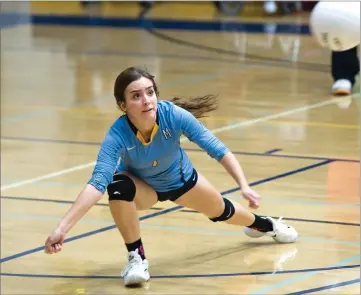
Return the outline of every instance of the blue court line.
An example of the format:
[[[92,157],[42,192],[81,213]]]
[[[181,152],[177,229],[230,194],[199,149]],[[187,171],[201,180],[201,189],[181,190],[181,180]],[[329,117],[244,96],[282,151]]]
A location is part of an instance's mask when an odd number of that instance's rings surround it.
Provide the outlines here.
[[[269,150],[263,153],[267,154],[272,154],[276,152],[282,151],[282,149],[271,149],[273,150]]]
[[[320,220],[310,219],[292,218],[285,217],[282,219],[286,220],[302,222],[318,223],[329,224],[337,225],[356,226],[356,227],[360,226],[360,223],[354,223],[344,222],[332,221]],[[197,213],[198,213],[197,211],[184,209],[185,210],[181,210],[182,212]],[[276,219],[280,217],[274,216],[270,216]]]
[[[6,196],[1,196],[2,199],[34,201],[41,202],[66,203],[71,204],[75,201],[63,200],[50,199],[38,198],[20,197]],[[312,222],[317,223],[332,224],[352,226],[360,226],[360,224],[356,223],[341,222],[333,221],[314,220],[310,219],[290,218],[285,217],[284,220],[298,221],[305,222]],[[317,167],[323,165],[327,164],[332,161],[326,161],[308,166],[272,177],[270,179],[275,180],[273,179],[284,177],[293,174],[297,173]],[[240,189],[237,187],[222,193],[224,195],[226,195],[230,192],[234,192]],[[197,211],[184,209],[183,208],[182,212],[187,212],[198,213]],[[97,203],[95,206],[108,206],[108,204]],[[256,181],[251,184],[252,185],[261,184]],[[150,209],[157,210],[161,210],[161,208],[156,208],[154,207]],[[262,183],[270,180],[264,179]],[[359,205],[355,205],[351,207],[359,207]],[[348,204],[343,204],[346,205]]]
[[[112,229],[113,229],[117,226],[113,225],[105,227],[78,235],[64,240],[65,243],[80,239],[89,236],[106,231]],[[43,246],[32,249],[16,254],[6,257],[1,259],[0,262],[1,263],[21,257],[37,252],[45,250],[44,246]],[[170,208],[157,212],[146,215],[139,218],[140,221],[144,220],[171,212],[175,211],[183,207],[181,206],[177,206]]]
[[[268,293],[268,292],[279,288],[293,283],[299,281],[309,278],[319,273],[321,271],[317,270],[318,271],[314,270],[302,275],[299,275],[290,279],[287,279],[283,281],[277,283],[250,293],[248,294],[251,295],[259,295]],[[360,255],[356,255],[340,261],[336,263],[331,265],[330,267],[340,266],[340,265],[355,261],[360,259]]]
[[[240,155],[255,156],[263,156],[267,157],[286,158],[298,159],[313,160],[328,160],[346,162],[351,162],[360,163],[360,160],[356,159],[330,158],[326,157],[306,156],[298,155],[282,154],[278,154],[262,153],[252,152],[232,151],[232,153]],[[54,139],[38,138],[24,137],[6,136],[2,136],[1,139],[4,140],[12,140],[16,141],[37,142],[51,143],[68,144],[72,144],[100,146],[101,142],[76,141],[72,140],[64,140]],[[201,149],[185,148],[184,151],[195,152],[205,152]]]
[[[357,204],[337,203],[332,203],[325,201],[318,201],[308,200],[310,201],[302,200],[297,200],[293,199],[293,198],[289,199],[274,197],[262,196],[262,202],[267,201],[265,202],[280,203],[286,204],[284,203],[295,204],[309,205],[316,206],[314,205],[323,206],[340,207],[349,208],[359,208],[361,204]],[[239,196],[230,195],[229,197],[231,198],[238,199],[243,199],[241,198],[243,197]]]
[[[313,271],[327,271],[343,269],[351,269],[360,267],[359,263],[358,265],[350,265],[335,267],[329,267],[309,269],[286,270],[277,272],[266,271],[262,272],[223,273],[205,274],[194,274],[172,275],[159,275],[151,276],[152,279],[167,279],[172,278],[176,279],[189,278],[201,278],[226,277],[245,276],[268,275],[278,275],[294,273],[301,273]],[[41,278],[60,278],[83,279],[121,279],[121,276],[92,275],[85,276],[81,275],[60,275],[38,274],[14,273],[0,273],[0,276],[20,277]]]
[[[328,164],[332,162],[334,162],[334,160],[328,159],[321,162],[306,166],[290,171],[285,173],[279,174],[275,176],[271,177],[261,180],[253,182],[252,184],[255,185],[272,181],[276,179],[282,178],[287,176],[296,174],[300,172],[306,171],[314,168]],[[239,190],[239,187],[231,189],[230,189],[224,192],[224,194],[228,194]]]
[[[242,236],[245,234],[241,231],[220,230],[204,228],[194,228],[175,226],[160,225],[148,224],[141,223],[141,228],[145,228],[163,230],[177,231],[194,232],[204,234],[229,235],[228,236],[234,235],[238,236]],[[61,217],[44,215],[33,214],[11,213],[2,213],[1,215],[3,218],[43,220],[48,221],[59,221],[62,219]],[[303,236],[298,238],[298,240],[312,243],[333,244],[338,244],[352,246],[358,246],[361,244],[357,241],[349,241],[337,240],[326,238],[321,238],[305,237]],[[80,219],[79,223],[89,224],[108,225],[114,225],[113,221],[100,220],[94,219]]]
[[[254,186],[280,178],[297,173],[310,169],[333,162],[331,160],[327,160],[322,162],[295,170],[285,173],[280,174],[272,177],[257,181],[249,184],[250,186]],[[42,246],[15,254],[1,259],[0,262],[1,263],[21,257],[39,251],[44,250],[44,246]],[[112,229],[116,226],[114,225],[96,230],[66,239],[65,242],[79,239],[88,236],[105,231]],[[182,206],[177,206],[147,215],[141,217],[140,220],[143,220],[177,210],[183,208]],[[239,188],[221,192],[222,195],[228,194],[231,190],[233,192],[239,190]]]
[[[250,152],[232,151],[232,153],[236,154],[252,156],[265,156],[283,158],[288,158],[316,160],[329,160],[349,162],[355,162],[359,164],[360,160],[354,159],[332,158],[323,157],[307,156],[292,155],[284,154],[276,154],[264,153]],[[22,137],[2,136],[1,139],[9,140],[22,141],[27,141],[32,142],[30,141],[49,143],[72,144],[87,145],[91,145],[100,146],[101,142],[92,142],[80,141],[66,140],[48,139],[36,138]],[[184,151],[197,152],[204,152],[204,150],[198,149],[185,148]]]
[[[262,196],[262,202],[280,203],[285,204],[285,203],[294,204],[308,205],[313,206],[340,207],[345,208],[360,208],[360,204],[335,203],[330,203],[326,201],[307,201],[291,199],[280,198],[274,197],[268,197]],[[15,200],[31,201],[44,202],[51,202],[63,204],[68,203],[70,204],[75,202],[73,201],[61,200],[57,199],[35,198],[28,197],[10,196],[0,196],[4,199]],[[83,187],[83,184],[68,184],[65,182],[60,182],[40,181],[36,183],[43,185],[54,187],[54,186],[69,187],[75,187],[79,188]],[[6,184],[10,184],[18,180],[1,179],[0,183]],[[242,200],[242,196],[228,195],[229,198]],[[183,210],[181,211],[196,213],[196,211],[192,210]],[[107,204],[103,204],[99,203],[100,204],[95,204],[95,206],[99,205],[108,206]]]
[[[269,178],[268,182],[269,181],[279,178],[294,174],[327,164],[334,161],[330,159],[325,160],[325,161],[304,167]],[[49,199],[39,198],[17,197],[13,197],[3,196],[0,198],[7,199],[21,200],[36,201],[48,202],[63,203],[73,203],[73,201],[68,201]],[[288,201],[292,203],[308,204],[315,205],[313,204],[321,205],[338,206],[340,207],[357,208],[361,205],[358,204],[329,204],[325,202],[324,203],[320,202],[312,202],[310,201],[306,202],[302,201],[298,202],[294,202]],[[353,223],[338,222],[328,221],[323,221],[323,223],[327,223],[344,225],[348,225],[359,226],[359,224]],[[225,192],[227,194],[240,190],[236,187]],[[302,221],[314,222],[319,222],[321,221],[315,220],[303,219]],[[191,210],[182,210],[188,212],[195,212],[197,211]],[[288,202],[286,200],[279,199],[279,202]],[[293,219],[300,222],[300,219]],[[108,206],[104,204],[100,205]],[[257,182],[254,183],[257,184]]]
[[[300,295],[312,293],[320,291],[327,290],[340,287],[357,283],[360,283],[360,279],[353,279],[355,280],[351,280],[333,284],[328,285],[316,288],[308,289],[296,292],[284,294],[287,295]]]
[[[103,17],[91,16],[53,15],[44,15],[32,14],[32,23],[39,25],[60,25],[100,27],[133,28],[140,28],[144,29],[149,28],[153,28],[167,30],[207,31],[223,31],[238,32],[261,33],[268,33],[269,23],[252,23],[228,21],[214,21],[169,19],[125,18]],[[274,27],[274,34],[291,34],[310,35],[310,30],[308,24],[296,24],[278,23],[276,24],[272,24]]]
[[[293,218],[283,217],[283,220],[287,220],[299,222],[321,223],[322,224],[344,225],[347,226],[360,226],[360,224],[358,223],[345,222],[333,221],[322,220],[308,219]],[[37,198],[23,197],[5,196],[1,196],[0,198],[2,199],[15,200],[27,201],[46,202],[54,203],[67,204],[73,204],[74,202],[75,201],[63,200],[49,199]],[[199,214],[199,212],[193,210],[183,209],[178,211],[188,213],[194,213]],[[108,207],[110,206],[106,203],[97,203],[93,206],[103,206]],[[149,210],[162,210],[165,208],[155,207],[151,207],[153,208],[149,208]],[[273,218],[277,219],[280,217],[276,216],[272,216]]]

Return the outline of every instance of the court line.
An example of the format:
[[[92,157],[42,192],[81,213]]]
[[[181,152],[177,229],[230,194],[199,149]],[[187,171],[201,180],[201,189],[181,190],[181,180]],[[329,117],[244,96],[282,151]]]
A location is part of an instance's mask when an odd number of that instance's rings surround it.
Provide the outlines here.
[[[355,279],[338,283],[328,285],[316,288],[308,289],[296,292],[284,294],[287,295],[300,295],[312,293],[320,291],[327,290],[340,287],[357,283],[360,283],[360,279],[358,278],[359,279]]]
[[[302,112],[321,107],[336,103],[341,101],[345,98],[334,98],[332,99],[313,104],[300,107],[271,115],[261,117],[241,122],[218,128],[211,130],[214,134],[219,133],[225,131],[229,131],[236,128],[248,126],[261,122],[263,122],[274,119],[295,114],[296,113]],[[24,185],[29,184],[42,180],[70,173],[71,172],[84,169],[95,165],[96,161],[94,161],[89,163],[76,166],[73,167],[37,177],[7,185],[1,187],[1,191],[4,191],[13,188],[19,187]],[[187,138],[183,137],[180,142],[187,141]]]
[[[312,271],[305,274],[296,276],[292,278],[279,282],[253,292],[249,293],[249,295],[259,295],[268,293],[268,292],[279,288],[293,283],[299,281],[309,278],[319,273],[320,271],[318,270],[316,271]],[[334,264],[330,265],[330,267],[338,266],[344,264],[360,259],[360,255],[356,255],[340,261]]]
[[[175,231],[181,231],[205,234],[223,235],[234,236],[234,235],[241,236],[246,235],[241,231],[217,230],[217,229],[188,227],[174,226],[147,224],[141,223],[140,226],[145,229],[153,229]],[[32,220],[55,221],[59,221],[62,219],[61,217],[45,215],[33,214],[11,213],[3,213],[0,215],[4,218],[15,219],[28,219]],[[299,241],[304,241],[312,243],[331,244],[338,244],[352,246],[359,246],[360,243],[358,242],[340,240],[336,240],[329,238],[321,238],[305,237],[303,236],[298,238]],[[87,224],[108,225],[114,225],[113,221],[100,220],[96,219],[81,219],[79,223]],[[177,211],[181,213],[181,210]],[[275,218],[280,218],[272,216]],[[285,218],[282,219],[286,220]]]
[[[348,162],[355,162],[359,163],[361,160],[354,159],[336,158],[330,157],[308,156],[301,155],[283,154],[265,153],[252,152],[232,151],[232,153],[241,155],[256,156],[266,156],[280,158],[287,158],[317,160],[326,160],[328,159],[337,161]],[[6,136],[2,136],[1,139],[4,140],[22,141],[33,142],[56,143],[62,144],[87,145],[100,146],[101,142],[76,141],[70,140],[49,139],[43,138],[20,137]],[[198,149],[188,148],[184,148],[185,151],[196,152],[204,152],[204,150]]]
[[[206,228],[196,228],[192,227],[192,228],[187,227],[173,226],[162,225],[146,224],[142,223],[141,226],[143,228],[158,229],[163,230],[178,231],[182,231],[197,232],[205,234],[228,235],[236,235],[240,236],[245,235],[242,231],[238,231],[220,230]],[[302,236],[297,238],[300,241],[304,241],[312,243],[320,243],[339,244],[351,246],[359,246],[359,242],[337,240],[326,238],[325,239],[321,238],[305,237]],[[277,216],[273,218],[278,218]]]
[[[78,235],[65,239],[64,242],[65,243],[80,239],[89,236],[106,231],[112,229],[113,229],[117,226],[113,225],[105,227]],[[35,248],[16,254],[0,259],[0,263],[1,263],[21,257],[37,252],[45,250],[44,246],[40,246],[40,247]],[[171,208],[165,209],[161,211],[142,216],[139,219],[140,221],[148,219],[156,216],[165,214],[179,209],[183,207],[181,206],[176,206]]]
[[[354,226],[360,226],[360,223],[342,222],[337,221],[321,220],[309,219],[293,218],[283,217],[283,220],[288,220],[298,222],[308,222],[312,223],[329,224],[337,225]],[[1,196],[1,199],[15,200],[22,201],[27,201],[46,202],[55,203],[68,204],[72,204],[75,202],[74,201],[50,199],[22,197],[5,196]],[[183,209],[178,211],[188,213],[192,213],[201,214],[198,212],[193,210]],[[110,206],[106,203],[98,203],[94,205],[97,206],[109,207]],[[149,210],[157,210],[157,211],[165,209],[166,208],[155,207],[151,207],[153,208],[149,208]],[[278,216],[272,216],[273,218],[277,219],[280,217]]]
[[[276,148],[277,149],[272,149],[265,152],[263,153],[266,154],[272,154],[277,152],[282,151],[282,149]]]
[[[282,112],[254,119],[248,120],[248,121],[231,124],[227,126],[216,128],[212,130],[214,134],[215,133],[226,131],[239,127],[247,126],[258,123],[268,121],[270,120],[295,114],[296,113],[302,112],[321,107],[329,105],[334,104],[343,100],[345,99],[343,98],[332,98],[334,99],[326,100],[321,102],[292,109]]]
[[[278,154],[280,153],[275,154],[271,154],[252,152],[233,151],[231,152],[238,155],[257,156],[269,157],[282,158],[301,159],[308,160],[328,160],[344,162],[351,162],[360,163],[360,160],[356,159],[337,158],[331,157],[310,156],[299,155],[285,154]],[[202,152],[204,150],[187,148],[186,151],[198,152]]]
[[[302,200],[291,198],[271,197],[262,195],[262,202],[282,203],[283,204],[287,203],[292,204],[297,204],[315,206],[337,207],[350,208],[360,208],[360,204],[354,204],[348,203],[350,204],[344,203],[337,203],[325,201]],[[242,199],[242,197],[238,195],[229,195],[228,197],[236,199]]]
[[[253,182],[253,185],[255,185],[263,183],[272,181],[276,179],[285,177],[291,175],[297,174],[297,173],[312,169],[320,166],[328,164],[334,162],[334,160],[333,160],[328,159],[321,162],[313,164],[306,166],[293,170],[280,174],[264,179],[266,180],[261,180]],[[235,188],[230,189],[224,192],[226,194],[232,193],[239,190],[239,186]]]
[[[276,175],[260,181],[253,182],[252,185],[256,185],[262,183],[268,182],[276,179],[285,177],[291,175],[318,167],[333,162],[332,160],[325,160],[325,161],[310,165],[303,167],[284,173]],[[1,196],[2,200],[3,199],[25,200],[30,201],[47,202],[62,203],[74,203],[74,201],[63,200],[45,199],[34,198],[18,197],[11,197]],[[307,219],[293,218],[283,218],[286,220],[297,221],[310,222],[330,224],[346,225],[355,226],[361,226],[356,223],[352,223],[332,221],[327,221]],[[237,186],[236,188],[231,189],[224,192],[225,195],[240,190]],[[191,210],[181,210],[184,212],[191,212],[198,213],[197,211]],[[97,203],[96,206],[108,206],[108,204]],[[360,207],[355,205],[351,207]],[[153,209],[154,210],[158,210],[162,208]]]
[[[270,65],[282,68],[293,70],[300,70],[324,72],[330,72],[330,68],[329,65],[318,64],[301,61],[297,61],[297,63],[294,63],[289,60],[289,58],[282,58],[266,57],[254,54],[250,54],[243,52],[230,50],[217,47],[213,47],[198,43],[192,42],[182,39],[173,37],[169,35],[162,33],[157,30],[155,30],[150,26],[144,29],[150,34],[162,40],[167,41],[173,44],[185,46],[189,48],[193,48],[204,51],[213,53],[217,53],[223,56],[228,56],[243,57],[253,64]]]
[[[37,182],[41,180],[47,179],[66,174],[76,171],[85,169],[86,168],[91,167],[95,165],[96,161],[95,161],[88,163],[79,165],[66,169],[61,170],[51,173],[40,176],[22,181],[20,181],[7,185],[1,187],[1,191],[4,191],[9,189],[18,187]]]
[[[204,274],[194,274],[186,275],[188,274],[180,275],[159,275],[151,276],[151,279],[165,279],[172,278],[176,279],[189,278],[203,278],[224,277],[245,276],[268,275],[278,275],[294,273],[300,273],[309,272],[314,270],[319,271],[325,271],[345,269],[351,269],[360,267],[360,265],[345,265],[347,266],[329,267],[310,269],[306,269],[286,270],[275,272],[267,271],[261,272],[226,273]],[[0,273],[0,276],[20,277],[43,278],[60,278],[83,279],[121,279],[121,276],[92,275],[87,276],[77,275],[60,275],[38,274],[14,273]]]
[[[360,129],[360,125],[352,124],[345,124],[327,123],[323,122],[307,121],[302,121],[280,120],[273,120],[270,124],[285,125],[307,126],[316,127],[338,128],[343,129],[351,129],[358,130]],[[239,121],[239,118],[238,118],[234,116],[219,116],[215,117],[208,117],[203,119],[203,121],[207,122],[208,121],[214,122],[215,121]]]
[[[32,14],[31,22],[35,25],[50,25],[73,26],[98,27],[132,28],[143,29],[154,28],[166,30],[172,30],[205,32],[234,32],[259,33],[263,34],[267,33],[267,23],[259,22],[241,22],[226,20],[219,20],[215,19],[207,20],[196,20],[169,18],[158,19],[144,18],[143,14],[138,15],[138,17],[131,17],[92,16],[92,17],[80,15],[71,15],[61,14],[57,15],[51,14]],[[278,22],[275,27],[274,34],[310,35],[310,29],[308,23],[288,23]]]
[[[15,259],[39,251],[44,250],[44,246],[39,247],[22,252],[0,259],[0,263]],[[108,230],[115,228],[115,224],[107,227],[88,232],[66,239],[65,242],[67,242],[75,240]],[[170,208],[154,213],[140,217],[140,220],[143,220],[177,210],[183,208],[182,206],[176,206],[171,208]],[[284,173],[268,178],[250,183],[249,185],[252,186],[258,185],[273,180],[293,174],[291,170],[290,172]],[[310,165],[310,167],[304,167],[297,169],[297,173],[323,165],[330,163],[331,161],[327,160],[316,164]],[[222,192],[221,191],[221,195],[228,194],[230,190]],[[232,191],[236,191],[233,188]]]
[[[361,204],[355,204],[333,203],[329,203],[325,201],[304,201],[300,200],[288,199],[273,197],[268,197],[262,196],[263,203],[264,202],[285,203],[306,205],[317,206],[329,206],[333,207],[354,208],[359,208]],[[1,196],[0,198],[4,199],[24,201],[48,202],[58,203],[63,204],[70,204],[74,203],[74,201],[54,199],[40,198],[12,196]],[[56,183],[56,185],[60,185],[67,187],[81,187],[81,185],[73,185],[67,186],[66,183]],[[238,199],[242,199],[242,197],[237,195],[226,195],[230,198]],[[96,203],[95,206],[108,206],[108,203]],[[182,212],[199,213],[193,210],[181,210]],[[151,210],[159,210],[164,209],[157,207],[152,207]],[[39,182],[39,184],[49,184],[46,182]],[[51,186],[55,185],[50,182]]]

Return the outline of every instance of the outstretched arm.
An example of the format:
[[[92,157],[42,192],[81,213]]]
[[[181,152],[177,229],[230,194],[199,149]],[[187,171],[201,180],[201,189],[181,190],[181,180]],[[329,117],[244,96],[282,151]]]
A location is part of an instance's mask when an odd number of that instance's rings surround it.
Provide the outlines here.
[[[249,200],[249,207],[257,209],[259,205],[260,196],[250,188],[240,164],[234,155],[224,143],[223,143],[197,119],[189,112],[177,106],[174,106],[174,115],[184,134],[188,139],[194,142],[208,153],[213,158],[220,162],[226,170],[233,178],[239,186],[245,199]]]
[[[58,225],[50,235],[47,239],[45,243],[45,253],[52,254],[60,251],[66,235],[70,230],[90,209],[90,208],[100,200],[103,194],[91,185],[88,184],[81,192],[74,203]]]
[[[220,162],[226,170],[234,179],[237,183],[240,188],[244,198],[249,201],[249,207],[256,209],[259,207],[260,201],[260,197],[255,191],[251,189],[246,179],[245,175],[241,166],[236,158],[233,153],[229,151],[223,157]]]
[[[103,142],[99,152],[97,162],[93,172],[92,177],[86,186],[81,192],[74,203],[58,225],[45,242],[45,253],[51,254],[59,252],[61,249],[66,235],[79,220],[100,200],[112,178],[114,170],[116,166],[121,148],[117,140],[113,136],[108,134]]]

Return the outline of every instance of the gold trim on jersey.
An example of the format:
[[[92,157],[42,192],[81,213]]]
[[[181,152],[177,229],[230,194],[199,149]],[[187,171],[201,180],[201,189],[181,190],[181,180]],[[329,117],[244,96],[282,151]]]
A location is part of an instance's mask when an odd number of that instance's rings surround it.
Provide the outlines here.
[[[141,142],[142,144],[146,146],[150,144],[152,141],[159,128],[158,124],[156,122],[155,124],[152,131],[149,142],[146,142],[142,135],[139,131],[137,131],[136,136]]]

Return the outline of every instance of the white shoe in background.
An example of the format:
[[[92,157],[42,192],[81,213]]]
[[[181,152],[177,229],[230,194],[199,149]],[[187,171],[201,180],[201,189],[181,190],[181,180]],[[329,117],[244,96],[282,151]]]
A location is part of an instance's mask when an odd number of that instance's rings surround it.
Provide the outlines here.
[[[332,87],[332,93],[335,95],[349,95],[351,94],[352,86],[351,82],[349,80],[345,79],[340,79],[336,81],[335,82]]]

